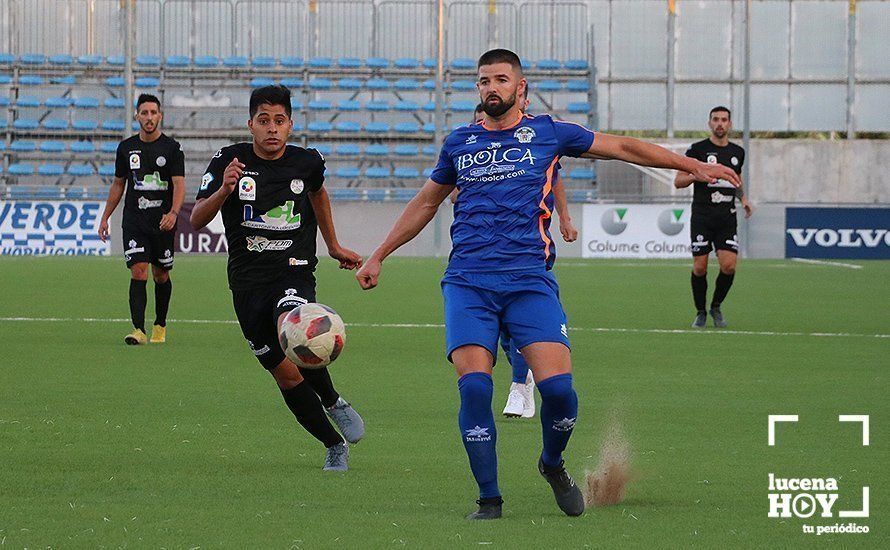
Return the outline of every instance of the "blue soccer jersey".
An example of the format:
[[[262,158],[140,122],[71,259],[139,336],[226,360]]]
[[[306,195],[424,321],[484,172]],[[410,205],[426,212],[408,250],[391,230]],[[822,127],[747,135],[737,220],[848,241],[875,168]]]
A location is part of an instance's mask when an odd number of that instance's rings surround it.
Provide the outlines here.
[[[455,206],[453,223],[451,227],[452,248],[448,271],[498,271],[551,269],[555,258],[555,250],[549,229],[554,199],[551,191],[558,162],[561,156],[578,157],[589,149],[595,137],[593,132],[577,124],[553,120],[549,115],[532,116],[523,114],[515,124],[504,130],[488,130],[481,122],[456,129],[446,138],[436,167],[429,178],[437,184],[456,185],[460,192],[460,198]]]

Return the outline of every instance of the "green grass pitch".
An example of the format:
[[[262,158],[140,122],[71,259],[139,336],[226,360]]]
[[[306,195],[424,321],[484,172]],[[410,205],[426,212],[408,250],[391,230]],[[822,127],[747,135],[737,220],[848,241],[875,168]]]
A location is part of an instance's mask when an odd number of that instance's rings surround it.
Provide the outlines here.
[[[690,331],[689,262],[561,261],[557,271],[568,316],[580,412],[566,462],[577,480],[596,466],[604,432],[617,421],[631,444],[636,477],[621,505],[591,509],[581,518],[562,517],[535,466],[540,449],[540,420],[507,420],[500,416],[511,377],[504,360],[495,368],[495,406],[505,518],[475,525],[463,520],[477,497],[458,432],[456,376],[443,356],[442,305],[438,282],[445,263],[439,259],[387,260],[380,288],[361,293],[350,274],[324,260],[318,272],[319,300],[337,309],[350,326],[345,352],[331,369],[337,386],[367,420],[367,438],[352,448],[349,473],[322,473],[323,449],[294,423],[271,379],[254,360],[235,323],[222,257],[179,257],[176,264],[167,345],[125,347],[128,275],[121,259],[0,259],[0,458],[0,547],[318,548],[461,547],[535,548],[632,547],[793,547],[802,546],[887,547],[890,474],[890,307],[890,262],[856,262],[862,269],[774,260],[743,261],[724,309],[731,330]],[[768,472],[784,477],[835,477],[840,483],[837,509],[858,510],[862,485],[871,487],[869,519],[768,519]],[[869,526],[869,534],[803,535],[802,525],[848,522]],[[779,425],[776,447],[767,446],[768,414],[799,414],[800,423]],[[870,414],[870,447],[862,446],[859,425],[838,423],[838,414]],[[146,321],[152,321],[152,284]]]

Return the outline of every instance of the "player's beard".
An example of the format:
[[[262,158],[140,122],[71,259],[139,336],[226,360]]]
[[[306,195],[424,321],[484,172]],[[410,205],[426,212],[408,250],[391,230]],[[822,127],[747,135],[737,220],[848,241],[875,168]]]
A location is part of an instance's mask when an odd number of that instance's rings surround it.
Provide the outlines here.
[[[496,102],[490,103],[487,98],[483,103],[483,111],[492,118],[497,118],[503,115],[515,105],[516,101],[516,91],[506,100],[502,100],[498,96]],[[488,98],[491,99],[492,95]]]

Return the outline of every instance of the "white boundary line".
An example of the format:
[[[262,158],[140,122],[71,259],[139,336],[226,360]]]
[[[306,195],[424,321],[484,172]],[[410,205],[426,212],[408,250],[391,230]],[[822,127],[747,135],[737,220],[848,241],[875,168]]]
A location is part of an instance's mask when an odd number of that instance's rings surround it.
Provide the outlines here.
[[[657,329],[605,327],[569,327],[568,331],[583,332],[653,334],[731,335],[740,336],[826,337],[847,338],[867,338],[890,339],[890,334],[841,333],[823,332],[800,332],[721,330],[681,329]],[[117,323],[130,322],[129,318],[73,318],[51,317],[40,318],[34,317],[0,317],[0,322],[73,322],[100,323]],[[347,323],[347,327],[372,328],[401,328],[440,329],[444,328],[444,324],[434,323]],[[170,323],[195,324],[237,324],[237,320],[191,319],[169,319]]]
[[[791,261],[801,263],[829,266],[849,268],[850,269],[861,269],[864,267],[862,265],[831,261],[827,261],[811,259],[799,258],[791,258]]]

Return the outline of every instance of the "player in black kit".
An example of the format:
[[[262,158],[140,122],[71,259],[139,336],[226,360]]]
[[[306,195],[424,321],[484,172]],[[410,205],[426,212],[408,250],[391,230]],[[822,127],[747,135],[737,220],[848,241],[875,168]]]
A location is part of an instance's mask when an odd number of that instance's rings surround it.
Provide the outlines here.
[[[137,101],[136,119],[140,126],[139,133],[121,142],[116,151],[115,175],[100,223],[99,234],[104,242],[109,236],[108,220],[126,191],[122,221],[122,233],[126,263],[131,272],[129,301],[133,331],[125,336],[125,342],[131,345],[146,344],[145,328],[146,288],[150,263],[155,286],[155,302],[156,316],[151,337],[151,343],[164,343],[166,338],[166,320],[172,289],[169,271],[173,268],[176,221],[185,196],[184,169],[184,156],[179,143],[161,132],[160,127],[163,116],[158,98],[148,94],[141,94]]]
[[[694,183],[694,189],[690,229],[691,247],[694,260],[691,283],[694,301],[697,312],[692,326],[700,328],[706,325],[707,266],[709,254],[713,247],[716,251],[720,269],[710,308],[710,313],[717,328],[727,326],[720,307],[732,285],[736,268],[738,249],[736,209],[735,198],[738,193],[747,218],[751,216],[753,210],[742,190],[721,179],[714,183],[695,181],[691,173],[678,172],[674,184],[676,188],[685,188]],[[730,168],[740,175],[745,158],[745,149],[729,141],[729,134],[732,128],[731,113],[726,107],[718,106],[710,110],[709,119],[710,137],[691,145],[685,155],[710,164],[721,164]]]
[[[335,390],[327,369],[301,369],[287,359],[279,343],[280,322],[291,309],[315,300],[316,234],[320,230],[332,258],[338,260],[342,269],[357,269],[363,262],[358,254],[340,245],[335,234],[329,198],[324,186],[325,159],[317,151],[285,144],[292,129],[290,90],[280,85],[257,88],[251,95],[248,126],[253,137],[252,143],[240,143],[220,149],[211,161],[202,179],[190,221],[196,230],[206,226],[220,211],[229,245],[228,278],[237,319],[253,353],[275,379],[287,405],[301,425],[327,448],[324,470],[347,470],[348,441],[353,444],[364,436],[364,425],[360,416]],[[333,428],[325,413],[336,423],[343,437]]]

